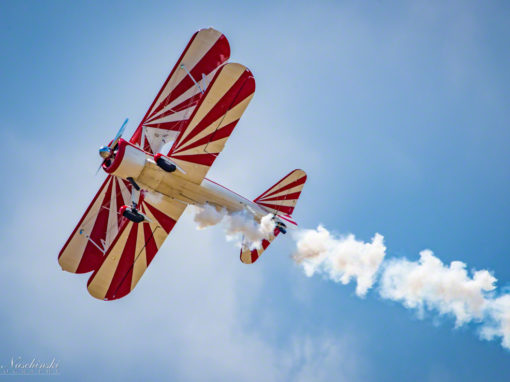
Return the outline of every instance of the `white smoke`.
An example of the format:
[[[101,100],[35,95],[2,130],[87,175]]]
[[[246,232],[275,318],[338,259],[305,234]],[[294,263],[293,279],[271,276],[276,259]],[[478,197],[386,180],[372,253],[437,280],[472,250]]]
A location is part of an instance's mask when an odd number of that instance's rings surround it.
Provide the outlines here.
[[[450,316],[454,318],[456,328],[473,321],[481,324],[480,335],[482,339],[491,340],[501,338],[501,345],[510,351],[510,294],[496,295],[496,278],[487,270],[473,270],[469,273],[464,262],[452,261],[449,265],[445,264],[429,250],[421,251],[418,261],[411,261],[405,258],[385,260],[386,249],[383,236],[376,233],[370,242],[358,241],[354,235],[336,236],[320,225],[315,229],[298,230],[294,235],[297,248],[292,258],[301,266],[308,277],[318,274],[324,275],[335,282],[347,284],[354,280],[356,284],[356,294],[363,298],[377,281],[380,296],[385,299],[399,302],[406,308],[416,310],[421,318],[425,312],[436,312],[441,316]],[[268,236],[275,228],[275,223],[271,214],[264,216],[259,223],[246,211],[229,214],[225,209],[219,209],[207,204],[198,208],[194,218],[199,230],[221,222],[228,238],[244,237],[243,245],[259,249],[262,240]]]
[[[486,292],[494,290],[496,279],[486,270],[476,271],[471,278],[466,270],[466,264],[459,261],[453,261],[449,266],[442,263],[440,259],[434,256],[431,250],[425,250],[420,253],[420,258],[416,263],[403,259],[391,260],[387,262],[381,278],[380,289],[381,296],[388,299],[401,302],[405,307],[418,309],[421,314],[426,307],[430,310],[435,310],[444,315],[454,315],[457,327],[474,319],[481,320],[487,307]]]
[[[472,271],[472,276],[468,276],[464,262],[454,261],[448,266],[444,264],[429,250],[425,250],[420,253],[420,260],[413,262],[403,259],[390,260],[384,267],[380,284],[380,295],[385,298],[401,302],[408,308],[417,309],[421,314],[426,309],[430,311],[437,311],[441,315],[451,315],[455,318],[457,327],[469,322],[475,321],[481,323],[481,329],[480,334],[482,339],[490,340],[500,338],[503,347],[510,349],[510,295],[504,294],[496,297],[496,285],[497,279],[487,270]]]
[[[356,294],[363,297],[374,282],[375,276],[384,257],[386,248],[383,242],[383,236],[376,234],[373,238],[371,243],[356,240],[353,234],[343,237],[335,237],[321,225],[315,230],[302,230],[297,233],[297,250],[294,256],[295,261],[303,266],[306,275],[310,277],[317,272],[325,274],[334,281],[347,285],[352,279],[356,281]]]
[[[144,196],[145,200],[152,204],[156,204],[156,205],[162,202],[163,198],[163,194],[156,192],[145,191]]]
[[[510,294],[506,294],[488,301],[487,312],[488,310],[488,322],[482,327],[481,335],[483,339],[491,340],[495,338],[501,337],[502,346],[510,350]]]
[[[226,216],[227,212],[224,208],[218,209],[213,206],[209,204],[206,204],[195,208],[197,209],[193,220],[197,223],[197,228],[201,230],[207,227],[212,226],[217,224]]]
[[[228,236],[234,237],[239,234],[243,235],[246,241],[252,244],[253,247],[259,247],[263,239],[268,237],[270,233],[274,232],[275,224],[272,214],[265,215],[261,220],[259,225],[250,214],[243,212],[237,212],[232,214],[227,215],[225,225],[226,232]]]
[[[441,316],[450,316],[454,318],[456,327],[472,322],[479,322],[481,326],[480,334],[482,339],[490,340],[500,338],[503,347],[510,349],[510,294],[496,295],[496,278],[487,270],[473,270],[470,274],[466,269],[466,264],[456,260],[446,265],[429,250],[420,251],[420,258],[416,261],[410,261],[404,258],[384,260],[386,249],[383,236],[376,233],[371,242],[358,241],[353,234],[337,238],[321,225],[315,230],[301,230],[295,235],[297,248],[293,256],[296,262],[302,266],[305,273],[309,277],[317,273],[322,274],[336,282],[347,284],[352,280],[356,282],[356,294],[363,298],[369,289],[378,281],[380,296],[385,299],[400,302],[407,308],[416,310],[422,318],[425,311],[436,312]]]
[[[251,249],[260,248],[263,239],[267,238],[275,230],[275,222],[272,214],[268,214],[262,217],[260,224],[254,219],[253,215],[245,211],[230,213],[224,208],[219,209],[209,204],[195,207],[197,210],[194,217],[198,229],[203,229],[210,226],[222,223],[224,229],[227,237],[231,241],[236,240],[240,242],[245,246]]]

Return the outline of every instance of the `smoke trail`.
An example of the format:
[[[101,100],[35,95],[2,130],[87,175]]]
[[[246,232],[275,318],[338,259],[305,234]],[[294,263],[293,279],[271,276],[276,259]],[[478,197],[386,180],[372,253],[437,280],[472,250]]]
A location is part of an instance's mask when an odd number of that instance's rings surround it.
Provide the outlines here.
[[[356,294],[362,298],[372,286],[377,282],[379,295],[384,299],[400,302],[404,307],[417,311],[422,318],[425,311],[437,313],[441,316],[449,316],[455,318],[455,326],[459,327],[470,322],[481,323],[480,338],[488,340],[500,338],[502,346],[510,350],[510,294],[496,295],[496,278],[487,270],[473,270],[470,275],[466,269],[466,263],[454,260],[450,265],[446,265],[429,250],[421,251],[419,260],[411,261],[404,258],[384,260],[386,248],[383,243],[384,237],[376,233],[371,242],[357,241],[354,236],[336,237],[320,225],[316,230],[302,230],[295,235],[297,241],[294,256],[295,261],[302,266],[307,277],[319,272],[333,281],[347,284],[353,279],[356,283]]]
[[[207,227],[212,226],[218,224],[226,216],[227,212],[224,208],[218,209],[213,206],[209,204],[206,204],[195,208],[197,209],[193,220],[197,223],[197,228],[201,230]]]
[[[489,318],[487,323],[482,327],[481,336],[483,339],[490,340],[501,337],[502,346],[510,350],[510,294],[505,294],[489,301],[487,308]]]
[[[356,282],[356,294],[363,297],[374,282],[374,277],[384,258],[386,248],[383,243],[383,237],[377,233],[369,244],[356,240],[354,235],[336,238],[321,225],[315,230],[303,230],[297,232],[297,250],[294,256],[295,261],[303,266],[306,275],[310,277],[317,272],[325,274],[334,281],[347,284],[354,278]]]
[[[251,249],[260,248],[262,240],[267,237],[274,231],[275,225],[272,213],[262,217],[260,224],[254,219],[252,215],[244,211],[237,212],[229,214],[225,208],[219,209],[209,204],[206,204],[201,206],[197,206],[194,220],[197,224],[197,229],[203,229],[210,226],[222,223],[224,229],[228,240],[232,241],[236,239],[239,243],[243,239],[243,244]]]
[[[420,251],[420,258],[416,263],[405,259],[396,259],[388,261],[382,275],[380,285],[380,293],[383,298],[401,302],[405,307],[417,309],[421,315],[426,308],[437,311],[443,315],[451,315],[455,318],[457,327],[473,320],[481,320],[487,307],[488,301],[485,296],[487,292],[494,290],[496,279],[486,270],[476,271],[471,278],[466,270],[466,264],[459,261],[454,261],[448,266],[444,264],[429,250]]]
[[[354,235],[336,236],[320,225],[315,229],[298,230],[293,236],[296,243],[296,249],[293,255],[295,262],[301,266],[308,277],[318,274],[345,285],[352,281],[356,283],[356,294],[360,297],[365,297],[368,291],[376,284],[379,295],[384,299],[401,303],[404,307],[416,311],[422,319],[426,311],[454,318],[456,328],[473,321],[480,324],[480,338],[487,340],[501,339],[502,347],[510,350],[510,294],[497,295],[496,278],[487,270],[473,270],[470,274],[466,269],[466,264],[460,261],[453,261],[449,265],[445,264],[429,250],[421,250],[418,261],[411,261],[405,258],[385,259],[386,249],[383,236],[376,233],[370,242],[358,241]],[[194,219],[199,230],[221,222],[228,238],[243,236],[251,248],[259,247],[262,239],[274,230],[275,224],[271,214],[264,216],[259,225],[248,212],[241,212],[230,214],[224,209],[219,209],[207,204],[198,208]]]
[[[145,191],[145,200],[146,200],[151,203],[156,204],[160,204],[163,199],[163,194],[154,192],[147,191],[146,193]]]

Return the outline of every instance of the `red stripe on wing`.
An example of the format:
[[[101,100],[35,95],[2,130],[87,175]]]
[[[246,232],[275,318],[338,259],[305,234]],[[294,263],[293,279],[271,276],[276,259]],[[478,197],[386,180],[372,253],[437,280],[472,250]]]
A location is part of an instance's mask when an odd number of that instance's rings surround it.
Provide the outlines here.
[[[164,112],[159,115],[155,115],[144,123],[145,126],[149,127],[166,128],[162,125],[169,122],[158,123],[158,122],[151,123],[156,120],[156,121],[180,111],[187,109],[193,106],[196,106],[202,95],[202,93],[199,93],[192,96],[181,103]],[[182,122],[182,120],[175,122]]]
[[[255,81],[250,71],[246,70],[229,89],[217,102],[213,107],[185,138],[180,135],[170,153],[176,153],[188,149],[183,145],[192,139],[209,126],[216,121],[229,110],[253,94],[255,90]],[[215,76],[212,83],[221,75],[221,69]],[[198,106],[189,120],[191,121],[199,109]],[[211,85],[208,89],[212,89]],[[234,120],[234,128],[236,122]],[[216,132],[215,130],[212,134]]]
[[[91,276],[87,283],[89,291],[96,298],[107,300],[119,299],[130,293],[154,258],[159,249],[176,222],[171,216],[178,218],[182,213],[186,205],[167,199],[163,199],[156,205],[149,204],[144,200],[143,193],[140,203],[140,211],[150,217],[149,222],[134,223],[126,219],[127,224],[123,225],[108,251],[105,255],[101,264]]]
[[[190,96],[169,110],[163,111],[169,104],[196,86],[188,74],[183,76],[178,84],[172,83],[177,76],[177,70],[186,70],[180,67],[182,62],[194,61],[194,57],[201,57],[190,67],[185,67],[194,79],[200,83],[203,74],[207,76],[228,60],[230,53],[230,47],[228,41],[224,35],[212,29],[204,29],[195,33],[190,40],[140,123],[129,142],[140,145],[143,127],[178,131],[184,128],[193,109],[197,104],[202,95],[198,88],[190,94],[186,93]],[[189,108],[191,112],[175,121],[165,122],[159,121],[163,118]],[[142,146],[145,151],[152,152],[146,135]],[[212,38],[217,40],[205,51],[204,42],[207,46],[207,41],[213,42]],[[190,51],[190,48],[197,38],[197,43]],[[163,99],[159,99],[165,92],[169,92]]]
[[[109,211],[107,208],[109,207],[114,180],[113,178],[109,184],[101,207],[98,214],[92,231],[90,234],[90,238],[100,246],[106,239]],[[95,269],[98,267],[104,254],[91,242],[89,240],[84,250],[84,254],[76,271],[76,273],[85,273]]]
[[[147,265],[149,265],[159,249],[154,239],[154,234],[151,229],[149,225],[145,224],[143,227],[144,231],[144,235],[146,244]]]
[[[238,121],[237,120],[227,125],[200,139],[186,146],[179,149],[180,152],[184,151],[210,143],[220,139],[227,138],[231,135]],[[174,153],[174,158],[176,155]]]
[[[173,228],[176,222],[176,221],[165,214],[159,210],[155,207],[148,203],[144,204],[157,220],[160,225],[165,231],[168,234]]]
[[[187,68],[191,75],[198,83],[202,78],[202,74],[208,74],[210,73],[229,58],[230,54],[230,49],[228,41],[224,35],[222,35],[213,46],[193,68]],[[183,79],[174,89],[151,114],[154,115],[160,111],[167,105],[191,87],[196,86],[191,78],[187,74]],[[182,59],[177,62],[180,63]]]
[[[121,258],[119,262],[105,298],[109,300],[122,297],[123,296],[130,292],[130,288],[133,264],[138,254],[136,252],[137,240],[139,225],[135,223],[128,223],[131,229],[123,250]],[[121,287],[124,283],[124,288]]]
[[[171,157],[173,158],[186,161],[192,163],[198,164],[206,166],[211,166],[216,158],[216,156],[212,154],[206,153],[205,154],[183,155],[175,155]]]
[[[115,176],[108,175],[86,210],[84,214],[76,226],[60,252],[58,258],[60,264],[64,270],[76,273],[86,273],[95,270],[101,263],[103,256],[103,252],[96,247],[90,240],[102,247],[104,242],[108,236],[108,230],[114,230],[113,233],[117,231],[120,223],[116,214],[117,221],[112,223],[112,227],[108,227],[109,209],[114,199],[117,207],[129,202],[124,200],[119,186],[120,182]],[[114,181],[116,185],[116,192],[112,195],[112,190]],[[129,192],[131,185],[124,183]],[[80,234],[81,229],[85,229],[84,234]],[[88,234],[91,239],[86,239]]]

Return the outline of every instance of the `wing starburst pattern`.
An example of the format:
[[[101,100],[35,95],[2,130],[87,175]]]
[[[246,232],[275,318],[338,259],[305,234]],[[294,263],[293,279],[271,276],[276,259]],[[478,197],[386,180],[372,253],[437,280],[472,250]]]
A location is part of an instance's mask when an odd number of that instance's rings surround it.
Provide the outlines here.
[[[151,221],[142,223],[134,223],[124,218],[118,235],[104,256],[100,265],[91,276],[88,282],[88,291],[93,297],[103,300],[113,300],[123,297],[132,291],[147,268],[186,207],[183,203],[164,197],[159,200],[150,201],[142,195],[138,207],[140,211],[148,217]]]
[[[241,261],[246,264],[251,264],[255,262],[268,247],[280,232],[276,227],[272,234],[267,238],[262,240],[260,248],[251,249],[243,246],[241,250],[240,257]]]
[[[302,170],[294,170],[254,200],[254,202],[262,206],[276,214],[283,214],[292,215],[293,212],[307,178],[306,173]]]
[[[198,102],[203,95],[218,67],[228,60],[230,53],[230,49],[228,41],[222,33],[210,28],[200,30],[194,34],[144,117],[130,140],[148,152],[157,153],[165,143],[172,142],[187,123]]]
[[[126,181],[109,174],[88,207],[86,211],[59,254],[58,260],[63,270],[75,273],[87,273],[97,268],[101,262],[104,254],[117,235],[121,224],[121,218],[118,213],[119,209],[122,205],[129,204],[131,192],[131,185]]]
[[[216,158],[222,150],[226,142],[253,96],[255,89],[255,81],[252,74],[245,66],[235,63],[227,63],[218,70],[209,87],[190,118],[190,122],[181,132],[174,143],[168,155],[173,160],[186,172],[187,179],[199,184],[203,179]]]

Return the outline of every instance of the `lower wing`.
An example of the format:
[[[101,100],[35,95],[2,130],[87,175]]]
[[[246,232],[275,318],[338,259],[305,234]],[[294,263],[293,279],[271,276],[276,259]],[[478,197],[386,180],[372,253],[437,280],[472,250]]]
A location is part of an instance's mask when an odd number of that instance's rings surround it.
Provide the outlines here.
[[[105,252],[117,235],[121,223],[121,219],[118,213],[119,208],[123,205],[130,204],[131,186],[128,182],[114,176],[109,175],[105,180],[75,228],[59,254],[58,260],[63,270],[74,273],[86,273],[95,270],[101,262]]]
[[[185,209],[186,205],[182,203],[163,196],[157,200],[150,200],[142,195],[138,207],[140,211],[149,218],[149,222],[136,223],[124,218],[119,233],[105,254],[100,265],[91,276],[88,282],[88,291],[93,297],[103,300],[113,300],[123,297],[132,291],[153,259],[166,238]]]

